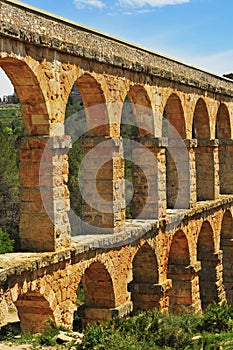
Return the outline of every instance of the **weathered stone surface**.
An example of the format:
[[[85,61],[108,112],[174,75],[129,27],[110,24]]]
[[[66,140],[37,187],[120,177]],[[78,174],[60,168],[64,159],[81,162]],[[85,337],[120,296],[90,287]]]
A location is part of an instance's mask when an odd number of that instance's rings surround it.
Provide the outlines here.
[[[121,317],[132,311],[149,310],[155,307],[164,312],[191,310],[199,312],[212,301],[233,303],[232,281],[233,225],[233,177],[232,166],[233,84],[230,80],[205,72],[76,24],[30,8],[12,0],[0,0],[0,65],[12,81],[20,101],[26,131],[20,149],[21,202],[20,235],[22,248],[30,252],[0,255],[0,319],[1,325],[14,302],[17,308],[23,331],[39,331],[45,327],[45,322],[49,316],[59,325],[72,326],[76,303],[77,290],[82,281],[86,303],[77,309],[85,322],[104,320],[117,316]],[[70,208],[67,184],[69,170],[67,153],[71,145],[69,135],[65,135],[64,120],[66,106],[73,84],[77,84],[86,110],[87,134],[82,136],[82,146],[90,159],[85,168],[84,193],[96,206],[92,207],[90,203],[83,204],[83,218],[92,228],[71,239],[68,212]],[[134,219],[125,220],[125,204],[123,143],[120,133],[122,105],[127,95],[134,106],[135,122],[139,129],[139,137],[134,140],[136,144],[133,150]],[[90,152],[99,147],[103,163],[94,177],[93,172],[99,163],[98,157]],[[96,185],[97,192],[105,202],[97,201],[95,192],[90,189],[89,184]],[[70,131],[77,131],[73,123]],[[102,146],[108,141],[108,147]]]

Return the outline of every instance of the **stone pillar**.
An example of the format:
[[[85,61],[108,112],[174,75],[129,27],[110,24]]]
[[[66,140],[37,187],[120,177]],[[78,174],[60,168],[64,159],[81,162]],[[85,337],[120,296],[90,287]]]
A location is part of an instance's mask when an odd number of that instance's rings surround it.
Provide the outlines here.
[[[168,291],[169,297],[169,308],[171,311],[176,313],[185,312],[190,309],[196,312],[201,311],[201,305],[199,295],[199,289],[198,272],[201,268],[200,262],[195,263],[197,264],[186,266],[180,265],[174,264],[176,265],[169,265],[169,271],[168,269],[169,276],[172,280],[172,288]]]
[[[85,305],[85,304],[79,307],[77,311],[78,316],[82,319],[82,325],[84,326],[88,324],[95,323],[99,321],[106,321],[115,318],[121,318],[126,316],[132,312],[133,306],[131,301],[129,301],[124,304],[114,308],[96,307],[92,307]]]
[[[216,262],[216,282],[218,298],[218,302],[220,303],[226,300],[226,288],[224,284],[223,277],[223,254],[222,250],[219,250],[219,252],[214,254],[213,256],[214,256],[213,260],[215,264],[215,260]]]
[[[82,227],[83,233],[93,234],[96,233],[110,233],[115,232],[120,229],[121,225],[125,222],[125,212],[124,169],[122,138],[111,138],[103,136],[85,136],[82,140],[82,144],[84,148],[84,159],[81,168],[80,187],[83,200],[82,209]]]
[[[128,284],[128,291],[131,292],[131,297],[133,304],[133,311],[136,312],[140,310],[147,311],[152,310],[154,307],[164,312],[168,311],[168,305],[167,301],[168,297],[167,294],[172,285],[172,280],[168,279],[161,284],[137,282],[133,281]]]
[[[196,263],[189,265],[186,269],[188,270],[191,286],[191,297],[192,301],[191,308],[194,313],[198,313],[201,312],[201,302],[200,298],[199,281],[199,276],[198,274],[201,269],[201,263],[202,262],[198,261]]]
[[[166,153],[166,179],[167,207],[169,209],[186,209],[190,208],[194,206],[196,202],[195,160],[194,146],[196,148],[196,140],[169,139],[168,142],[168,147]]]
[[[219,185],[219,172],[218,149],[218,140],[198,140],[197,147],[195,151],[196,167],[196,177],[197,185],[196,183],[197,193],[197,199],[198,201],[218,199],[220,190]]]
[[[134,194],[132,200],[132,214],[133,218],[148,219],[157,219],[166,213],[166,169],[165,148],[167,145],[167,139],[163,138],[144,137],[140,137],[134,145],[132,149],[133,173],[133,182]]]
[[[220,190],[220,194],[233,194],[233,140],[227,139],[220,139],[219,142],[218,156],[219,160],[219,170]]]
[[[67,187],[68,173],[68,160],[67,153],[71,143],[69,136],[56,137],[40,136],[33,136],[29,137],[25,137],[22,141],[20,149],[20,173],[21,183],[20,224],[20,241],[22,250],[43,252],[41,251],[54,251],[69,247],[70,243],[70,227],[67,213],[69,209],[69,192]]]
[[[223,280],[224,288],[226,296],[226,299],[229,305],[233,305],[233,295],[232,270],[232,266],[233,246],[233,239],[229,237],[231,237],[231,232],[229,232],[229,236],[227,238],[224,234],[221,239],[221,243],[223,255],[220,266],[218,266],[218,270],[220,275],[220,279],[222,278]]]
[[[188,164],[189,162],[188,183],[189,183],[188,188],[188,194],[189,208],[191,208],[195,206],[197,197],[196,194],[196,175],[195,156],[195,149],[197,146],[197,140],[195,139],[191,140],[184,140],[186,146],[189,154],[189,159]]]
[[[205,309],[210,303],[217,302],[224,299],[224,295],[222,294],[224,291],[222,283],[222,276],[220,276],[222,265],[221,263],[222,259],[222,253],[220,252],[218,253],[202,252],[200,256],[201,266],[199,273],[199,280],[200,294],[202,309]]]

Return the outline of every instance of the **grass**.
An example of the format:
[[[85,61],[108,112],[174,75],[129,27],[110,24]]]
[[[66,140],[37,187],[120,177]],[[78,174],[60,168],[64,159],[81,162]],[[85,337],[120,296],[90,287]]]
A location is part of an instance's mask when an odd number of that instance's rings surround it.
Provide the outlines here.
[[[20,331],[19,327],[15,326],[16,327],[9,327],[5,332],[5,336],[2,335],[3,331],[1,330],[0,332],[1,340],[8,341],[12,343],[19,344],[31,344],[33,348],[33,349],[37,349],[41,347],[42,346],[44,347],[53,346],[57,348],[60,348],[56,341],[57,335],[58,335],[60,331],[65,331],[67,330],[63,327],[57,327],[52,319],[48,319],[47,323],[47,327],[45,329],[42,333],[34,334],[27,332],[20,335]]]

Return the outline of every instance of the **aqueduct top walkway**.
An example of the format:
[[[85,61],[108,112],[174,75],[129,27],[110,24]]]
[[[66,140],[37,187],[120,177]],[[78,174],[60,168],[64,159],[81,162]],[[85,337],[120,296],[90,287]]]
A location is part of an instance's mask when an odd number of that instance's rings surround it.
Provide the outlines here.
[[[42,328],[49,315],[58,323],[71,327],[76,304],[76,292],[81,280],[85,291],[85,303],[80,312],[84,321],[107,319],[115,315],[123,316],[133,310],[146,310],[156,307],[163,311],[170,310],[179,311],[188,308],[199,311],[211,302],[226,300],[232,304],[233,292],[231,258],[232,254],[233,152],[233,84],[230,80],[198,69],[44,12],[12,0],[0,0],[0,66],[10,79],[20,100],[23,120],[26,130],[20,149],[21,198],[20,217],[20,237],[22,252],[3,255],[0,260],[0,315],[2,320],[12,302],[16,305],[23,329],[37,331]],[[83,230],[78,236],[71,232],[69,219],[70,203],[67,185],[68,173],[68,151],[71,145],[71,136],[64,127],[66,106],[74,84],[79,88],[85,109],[87,129],[82,141],[86,162],[84,181]],[[134,163],[132,178],[134,193],[132,198],[133,218],[129,220],[125,215],[124,150],[126,146],[121,136],[122,112],[126,96],[130,101],[139,135],[131,143],[131,159]],[[70,129],[75,129],[77,120],[73,119]]]

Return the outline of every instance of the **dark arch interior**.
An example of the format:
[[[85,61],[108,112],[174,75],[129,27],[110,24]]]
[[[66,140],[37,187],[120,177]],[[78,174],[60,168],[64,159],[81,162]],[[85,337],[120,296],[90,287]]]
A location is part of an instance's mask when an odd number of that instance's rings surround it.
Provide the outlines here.
[[[201,262],[201,269],[199,272],[199,281],[200,295],[202,307],[204,309],[211,303],[215,301],[217,302],[216,273],[216,269],[217,261],[215,258],[214,253],[215,251],[213,237],[213,232],[212,228],[208,222],[204,222],[200,231],[197,244],[197,260]]]

